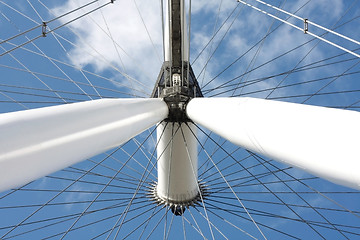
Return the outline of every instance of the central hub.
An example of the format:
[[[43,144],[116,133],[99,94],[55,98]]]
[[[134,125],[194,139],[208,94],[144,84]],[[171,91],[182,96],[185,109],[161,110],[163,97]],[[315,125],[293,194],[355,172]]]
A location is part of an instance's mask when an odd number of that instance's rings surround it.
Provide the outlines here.
[[[188,62],[183,62],[182,69],[172,68],[170,62],[164,62],[154,89],[152,95],[153,98],[162,98],[167,104],[169,108],[169,115],[166,121],[169,122],[188,122],[189,120],[186,115],[185,111],[187,103],[194,97],[203,97],[199,86],[192,69]]]
[[[189,92],[188,87],[183,85],[184,76],[178,73],[173,73],[171,79],[172,86],[166,87],[162,89],[162,96],[164,100],[167,104],[169,108],[169,113],[168,117],[165,121],[172,122],[189,122],[185,112],[187,102],[193,97]]]

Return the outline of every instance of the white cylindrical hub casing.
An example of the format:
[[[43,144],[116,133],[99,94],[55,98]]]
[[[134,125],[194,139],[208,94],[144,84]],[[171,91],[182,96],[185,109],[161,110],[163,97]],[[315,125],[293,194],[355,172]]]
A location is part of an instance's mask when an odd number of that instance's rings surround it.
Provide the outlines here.
[[[188,125],[184,124],[172,123],[160,123],[157,129],[158,144],[157,149],[158,183],[156,188],[157,196],[162,200],[168,203],[181,203],[188,202],[197,197],[199,192],[197,168],[197,150],[196,127],[190,123]]]

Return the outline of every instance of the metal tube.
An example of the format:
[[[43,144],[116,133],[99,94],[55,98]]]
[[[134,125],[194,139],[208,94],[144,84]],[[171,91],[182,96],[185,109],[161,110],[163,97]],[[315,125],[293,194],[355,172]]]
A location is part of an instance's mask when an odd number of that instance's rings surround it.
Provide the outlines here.
[[[197,141],[194,135],[196,132],[196,128],[193,124],[189,124],[191,131],[186,124],[179,125],[178,123],[161,123],[157,129],[157,134],[159,142],[157,149],[158,163],[158,182],[156,190],[158,197],[168,204],[177,203],[185,203],[190,201],[197,197],[199,193],[197,166]]]
[[[355,111],[337,109],[299,104],[251,98],[194,98],[187,104],[187,114],[190,119],[232,142],[249,150],[298,168],[335,183],[360,190],[360,143],[359,139],[360,133],[360,113]]]
[[[165,102],[160,99],[102,99],[84,102],[1,114],[0,121],[0,191],[18,187],[36,179],[59,170],[120,145],[167,117],[168,113],[168,108]]]

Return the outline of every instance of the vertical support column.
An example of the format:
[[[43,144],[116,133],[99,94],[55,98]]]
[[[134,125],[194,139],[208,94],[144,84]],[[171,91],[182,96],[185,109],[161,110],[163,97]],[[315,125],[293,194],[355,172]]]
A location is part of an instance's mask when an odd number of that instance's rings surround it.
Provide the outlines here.
[[[184,123],[189,121],[185,114],[185,108],[186,104],[191,97],[185,83],[188,80],[186,76],[185,65],[188,64],[188,37],[186,32],[185,11],[184,13],[185,4],[184,0],[167,0],[166,9],[166,21],[164,41],[165,53],[165,65],[164,73],[165,77],[164,84],[165,86],[162,91],[162,96],[169,107],[169,115],[167,119],[168,123],[162,123],[157,127],[158,144],[157,148],[158,180],[157,186],[154,190],[154,196],[159,203],[163,203],[172,207],[173,212],[177,215],[181,215],[185,207],[198,200],[199,195],[198,174],[197,145],[196,128],[193,124],[188,123],[191,129]]]
[[[170,21],[171,30],[170,35],[171,46],[172,66],[173,68],[177,68],[181,67],[182,59],[182,34],[181,29],[182,31],[181,3],[183,1],[177,0],[171,0],[171,5],[170,14],[171,12]]]
[[[167,0],[166,4],[165,15],[165,30],[164,35],[165,61],[169,62],[170,68],[170,76],[168,79],[172,80],[172,74],[180,74],[182,79],[184,79],[184,73],[187,73],[184,70],[184,62],[188,63],[189,59],[188,49],[189,50],[188,36],[186,24],[186,15],[184,10],[185,6],[184,0]],[[165,84],[169,86],[173,86],[171,80],[170,83]]]
[[[156,189],[158,198],[168,204],[186,204],[197,198],[199,194],[197,165],[197,140],[194,134],[196,134],[196,128],[193,124],[189,123],[190,128],[183,123],[180,130],[180,124],[170,122],[168,123],[161,123],[157,129],[157,134],[159,143],[157,148],[158,164],[158,184]]]

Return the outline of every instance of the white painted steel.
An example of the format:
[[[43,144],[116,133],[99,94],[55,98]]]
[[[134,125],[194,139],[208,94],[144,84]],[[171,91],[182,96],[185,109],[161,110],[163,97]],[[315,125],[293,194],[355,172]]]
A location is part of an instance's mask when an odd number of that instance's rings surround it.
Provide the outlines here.
[[[120,145],[167,117],[168,113],[168,106],[160,99],[102,99],[98,100],[44,108],[1,114],[0,121],[0,191],[20,186],[38,178],[59,170],[93,156]]]
[[[186,202],[194,199],[198,195],[197,150],[197,138],[193,135],[197,133],[196,128],[193,124],[189,124],[190,128],[184,124],[181,125],[182,132],[178,123],[160,123],[157,129],[158,143],[157,151],[158,161],[158,174],[157,195],[163,200],[174,203],[177,202]]]
[[[234,143],[247,149],[304,170],[312,174],[326,179],[335,183],[360,190],[360,116],[359,112],[275,101],[251,98],[197,98],[190,101],[187,107],[187,114],[190,119]]]

